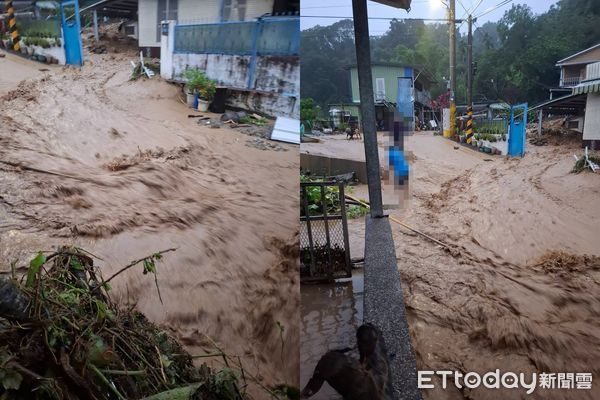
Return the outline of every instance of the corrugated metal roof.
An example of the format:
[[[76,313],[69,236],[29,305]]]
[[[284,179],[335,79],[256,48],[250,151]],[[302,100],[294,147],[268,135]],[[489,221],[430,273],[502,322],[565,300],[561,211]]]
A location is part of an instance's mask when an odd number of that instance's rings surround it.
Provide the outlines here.
[[[559,98],[547,101],[530,108],[529,107],[529,112],[540,108],[546,111],[550,111],[558,113],[572,113],[573,111],[580,110],[584,109],[586,105],[587,94],[583,93],[576,93]]]
[[[579,85],[573,88],[573,93],[575,94],[590,93],[595,93],[600,92],[600,79],[596,79],[596,80],[586,82]]]

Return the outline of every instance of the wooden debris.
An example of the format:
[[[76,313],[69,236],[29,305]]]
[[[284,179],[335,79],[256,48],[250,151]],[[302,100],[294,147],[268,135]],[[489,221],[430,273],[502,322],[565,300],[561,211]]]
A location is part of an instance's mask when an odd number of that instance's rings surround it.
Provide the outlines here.
[[[531,138],[530,137],[529,143],[538,146],[543,146],[548,144],[548,138],[544,136],[535,136]]]

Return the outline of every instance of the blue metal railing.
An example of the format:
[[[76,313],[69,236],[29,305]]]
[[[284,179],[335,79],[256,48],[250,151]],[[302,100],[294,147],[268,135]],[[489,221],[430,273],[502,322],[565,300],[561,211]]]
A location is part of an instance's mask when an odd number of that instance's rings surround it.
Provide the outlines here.
[[[270,55],[283,56],[299,55],[299,17],[265,17],[255,21],[239,22],[226,22],[206,24],[180,25],[175,26],[174,53],[211,54],[250,55],[266,56]]]

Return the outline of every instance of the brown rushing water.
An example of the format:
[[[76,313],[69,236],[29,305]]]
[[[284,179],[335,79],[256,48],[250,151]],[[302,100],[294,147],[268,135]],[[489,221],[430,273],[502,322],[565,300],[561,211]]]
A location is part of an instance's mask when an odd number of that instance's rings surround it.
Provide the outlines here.
[[[197,125],[195,119],[187,119],[188,110],[179,100],[179,89],[158,79],[129,82],[131,55],[90,55],[82,69],[52,67],[40,77],[17,84],[0,101],[0,161],[22,164],[23,168],[0,163],[0,264],[6,273],[10,261],[17,258],[23,266],[35,251],[63,244],[78,244],[102,258],[99,262],[106,278],[131,261],[167,248],[178,248],[157,265],[163,304],[159,301],[152,277],[142,275],[140,269],[132,269],[113,281],[113,297],[122,304],[134,304],[149,317],[172,331],[193,355],[210,351],[210,336],[229,354],[239,355],[248,371],[258,376],[266,386],[284,382],[298,386],[299,342],[299,298],[297,237],[298,225],[297,210],[298,152],[296,146],[280,144],[289,151],[262,151],[245,145],[249,137],[225,127],[216,130]]]
[[[600,175],[589,172],[572,175],[573,154],[583,154],[579,143],[556,137],[557,145],[539,147],[529,146],[525,158],[507,159],[478,153],[430,133],[418,133],[407,138],[407,150],[412,152],[410,198],[403,208],[388,211],[404,222],[449,244],[452,250],[448,251],[399,225],[391,222],[412,343],[419,370],[474,372],[482,374],[497,368],[504,372],[587,372],[593,374],[592,390],[537,390],[527,397],[522,390],[457,389],[453,385],[442,391],[440,377],[433,378],[436,389],[422,391],[424,399],[446,400],[579,399],[599,399],[600,349],[600,216]],[[301,150],[362,160],[362,143],[324,136],[321,141]],[[367,198],[367,187],[361,184],[352,191],[358,197]],[[365,233],[354,229],[351,221],[350,240],[359,241]],[[384,201],[392,196],[384,190]]]

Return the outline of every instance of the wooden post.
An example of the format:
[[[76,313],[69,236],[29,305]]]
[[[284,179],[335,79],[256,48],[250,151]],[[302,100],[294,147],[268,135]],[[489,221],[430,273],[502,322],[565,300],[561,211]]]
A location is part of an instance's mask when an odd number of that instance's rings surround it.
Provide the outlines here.
[[[542,124],[543,110],[541,107],[538,112],[538,135],[541,136],[542,132]]]

